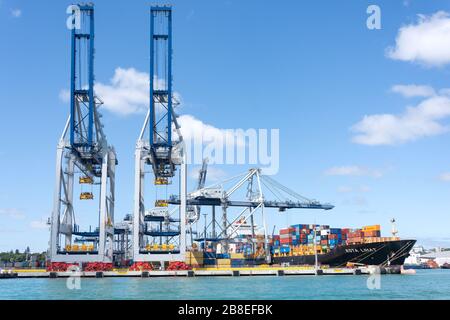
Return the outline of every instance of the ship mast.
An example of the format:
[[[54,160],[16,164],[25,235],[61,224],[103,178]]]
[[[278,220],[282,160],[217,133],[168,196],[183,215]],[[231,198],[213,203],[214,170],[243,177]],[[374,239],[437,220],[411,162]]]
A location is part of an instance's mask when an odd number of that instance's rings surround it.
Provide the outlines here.
[[[396,222],[395,218],[393,218],[390,220],[391,224],[391,232],[393,237],[396,237],[398,233],[398,230],[397,230],[395,222]]]

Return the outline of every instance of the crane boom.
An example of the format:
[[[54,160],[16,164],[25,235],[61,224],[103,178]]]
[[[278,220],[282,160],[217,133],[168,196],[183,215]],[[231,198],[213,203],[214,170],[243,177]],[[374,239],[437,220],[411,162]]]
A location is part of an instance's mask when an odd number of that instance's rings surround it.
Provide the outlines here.
[[[205,186],[206,181],[207,169],[209,159],[208,158],[204,158],[202,163],[202,167],[199,172],[199,177],[198,181],[197,190],[203,189]]]

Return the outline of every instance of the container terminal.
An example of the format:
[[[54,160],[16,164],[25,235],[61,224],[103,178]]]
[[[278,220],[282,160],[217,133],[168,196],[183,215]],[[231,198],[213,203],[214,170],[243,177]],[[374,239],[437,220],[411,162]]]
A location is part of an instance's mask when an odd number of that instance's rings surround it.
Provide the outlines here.
[[[204,158],[195,191],[187,191],[187,148],[181,132],[176,109],[179,103],[173,95],[172,44],[172,6],[151,6],[150,13],[149,107],[135,145],[134,200],[133,212],[119,222],[115,221],[115,170],[119,162],[114,148],[104,134],[100,109],[103,100],[94,93],[94,7],[91,3],[78,5],[78,12],[73,11],[73,19],[80,18],[81,27],[71,29],[70,111],[57,147],[53,209],[50,221],[50,245],[46,269],[26,270],[4,273],[2,277],[65,277],[77,272],[86,277],[121,276],[226,276],[326,274],[365,274],[375,272],[398,273],[416,241],[398,239],[394,219],[391,237],[382,237],[379,224],[358,229],[334,228],[326,225],[298,224],[280,230],[279,234],[269,233],[265,217],[272,211],[303,210],[332,210],[335,206],[304,197],[280,183],[256,168],[211,186],[205,186],[209,160]],[[98,214],[98,226],[87,229],[76,223],[77,209],[80,205]],[[81,191],[76,198],[75,186]],[[198,227],[204,221],[204,228]]]

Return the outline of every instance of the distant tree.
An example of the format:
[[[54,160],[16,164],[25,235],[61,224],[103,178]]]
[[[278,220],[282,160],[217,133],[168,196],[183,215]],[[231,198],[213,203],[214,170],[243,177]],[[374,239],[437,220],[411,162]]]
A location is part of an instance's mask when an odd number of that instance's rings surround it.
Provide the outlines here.
[[[37,261],[44,262],[46,259],[46,252],[38,253],[31,253],[31,249],[27,248],[24,253],[20,253],[19,250],[12,251],[12,250],[8,252],[0,252],[0,262],[24,262],[29,260],[31,256],[35,256]]]

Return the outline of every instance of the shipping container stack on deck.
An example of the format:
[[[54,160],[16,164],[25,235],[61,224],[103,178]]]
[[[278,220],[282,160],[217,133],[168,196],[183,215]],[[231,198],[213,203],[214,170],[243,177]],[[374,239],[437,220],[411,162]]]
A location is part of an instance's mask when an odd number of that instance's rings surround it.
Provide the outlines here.
[[[300,255],[314,255],[314,245],[318,254],[326,253],[341,245],[381,241],[386,241],[390,238],[381,238],[381,230],[379,225],[367,226],[360,229],[340,228],[331,228],[327,225],[297,224],[285,229],[280,229],[280,235],[274,235],[269,243],[271,247],[271,253],[277,256]]]
[[[213,245],[213,243],[207,242],[206,247],[203,241],[197,251],[197,246],[193,247],[193,251],[189,251],[186,255],[185,263],[194,268],[206,267],[207,268],[231,268],[252,266],[256,265],[256,261],[264,261],[265,257],[265,253],[264,244],[265,240],[264,235],[257,234],[254,238],[250,235],[239,235],[233,239],[233,241],[229,243],[229,249],[228,253],[219,253],[222,248],[218,250],[220,244]],[[279,237],[277,236],[276,244],[280,245]],[[218,246],[217,247],[217,253],[214,246]]]
[[[344,228],[331,228],[327,225],[301,224],[297,224],[280,230],[279,235],[274,235],[268,239],[269,247],[272,255],[276,256],[283,256],[314,255],[314,247],[318,254],[324,254],[329,252],[338,246],[355,244],[398,240],[398,238],[387,238],[381,237],[381,229],[379,225],[366,226],[358,229]],[[194,267],[241,267],[255,265],[257,260],[264,260],[265,251],[264,248],[264,235],[258,235],[254,238],[248,235],[239,235],[230,245],[231,248],[229,253],[215,253],[212,245],[201,246],[201,251],[191,253],[187,255],[186,263]]]

